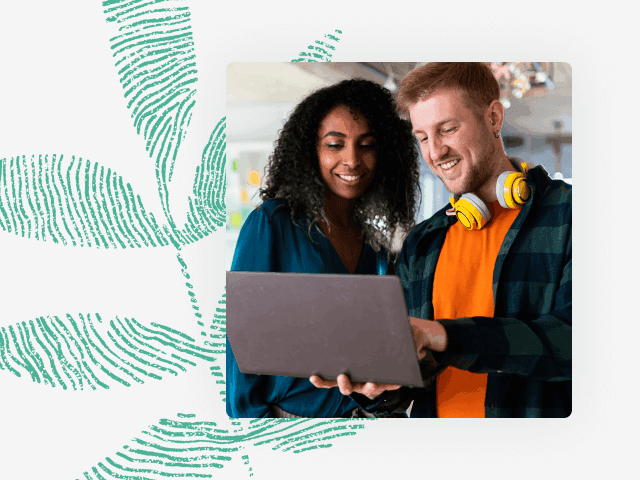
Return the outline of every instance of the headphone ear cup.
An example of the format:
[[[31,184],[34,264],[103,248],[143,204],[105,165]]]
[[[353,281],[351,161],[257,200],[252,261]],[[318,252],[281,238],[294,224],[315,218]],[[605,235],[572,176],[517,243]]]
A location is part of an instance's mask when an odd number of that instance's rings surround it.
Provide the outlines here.
[[[471,203],[472,203],[479,213],[484,221],[483,226],[491,220],[491,216],[490,212],[488,208],[480,198],[476,195],[472,193],[468,193],[462,196]]]
[[[530,190],[526,182],[526,174],[519,172],[512,172],[508,171],[502,173],[498,178],[496,185],[496,195],[500,204],[504,208],[514,209],[518,208],[527,201],[530,195]]]
[[[496,195],[498,200],[500,204],[503,208],[510,208],[507,203],[505,199],[505,183],[509,174],[513,172],[506,171],[500,174],[496,183]]]
[[[482,228],[490,221],[491,217],[490,212],[482,200],[474,194],[468,193],[463,195],[454,205],[456,216],[463,226],[469,230],[478,230]]]
[[[529,199],[530,195],[530,189],[526,182],[526,176],[524,176],[515,180],[512,188],[513,196],[516,202],[520,205],[524,204]]]

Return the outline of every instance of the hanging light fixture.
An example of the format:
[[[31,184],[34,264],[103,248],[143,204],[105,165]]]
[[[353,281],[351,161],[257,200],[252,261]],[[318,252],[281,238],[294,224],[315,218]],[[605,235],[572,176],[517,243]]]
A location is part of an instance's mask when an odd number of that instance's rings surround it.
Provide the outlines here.
[[[492,62],[490,65],[495,78],[497,79],[500,86],[501,94],[500,100],[506,109],[512,105],[512,99],[519,99],[533,92],[540,92],[541,90],[555,88],[551,78],[552,66],[552,62]]]

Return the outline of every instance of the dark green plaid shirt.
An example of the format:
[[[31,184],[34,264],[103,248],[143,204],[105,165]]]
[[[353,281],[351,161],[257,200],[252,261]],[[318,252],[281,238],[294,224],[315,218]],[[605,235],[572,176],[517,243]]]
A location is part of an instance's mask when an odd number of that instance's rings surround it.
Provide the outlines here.
[[[527,182],[532,190],[532,199],[524,205],[505,237],[496,261],[493,277],[494,317],[480,317],[440,320],[448,334],[448,347],[445,353],[436,355],[421,364],[426,389],[411,389],[410,394],[415,399],[411,417],[436,417],[434,378],[448,365],[476,373],[488,373],[485,406],[485,417],[567,417],[571,412],[571,318],[572,304],[571,271],[572,217],[571,186],[562,181],[551,180],[544,169],[539,166],[528,171]],[[434,319],[433,288],[436,266],[448,228],[457,218],[445,215],[446,207],[427,220],[416,226],[406,240],[398,260],[397,273],[402,282],[409,315],[425,319]]]

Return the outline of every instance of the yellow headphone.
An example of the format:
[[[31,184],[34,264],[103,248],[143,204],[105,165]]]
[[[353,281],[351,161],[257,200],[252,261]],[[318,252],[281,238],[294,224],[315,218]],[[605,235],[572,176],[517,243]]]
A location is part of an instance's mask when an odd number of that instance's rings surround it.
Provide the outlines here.
[[[502,207],[512,209],[519,208],[530,198],[530,189],[526,182],[526,174],[529,168],[525,162],[520,163],[521,172],[508,171],[501,173],[496,184],[496,194],[499,202]],[[478,230],[482,228],[490,221],[491,217],[489,210],[482,200],[473,193],[465,193],[457,199],[453,196],[450,200],[456,216],[465,228],[469,230]]]

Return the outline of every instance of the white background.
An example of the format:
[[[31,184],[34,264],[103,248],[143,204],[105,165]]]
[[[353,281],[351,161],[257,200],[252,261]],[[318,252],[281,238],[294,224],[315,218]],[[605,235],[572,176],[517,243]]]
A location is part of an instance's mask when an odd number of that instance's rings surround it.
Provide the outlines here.
[[[405,477],[556,478],[587,475],[630,475],[637,445],[637,396],[634,354],[638,344],[637,240],[632,199],[638,159],[635,143],[638,105],[637,27],[630,12],[614,1],[589,10],[564,7],[558,2],[479,4],[468,2],[388,2],[383,4],[309,3],[277,4],[194,0],[185,2],[191,9],[199,80],[193,128],[177,162],[171,189],[177,224],[206,140],[225,110],[225,66],[232,61],[288,61],[335,29],[342,30],[333,61],[544,60],[569,62],[573,69],[573,169],[576,222],[574,249],[576,253],[573,414],[565,420],[438,421],[434,420],[374,421],[356,435],[336,440],[332,448],[299,454],[272,452],[268,447],[248,449],[254,478],[362,478]],[[109,48],[116,29],[105,22],[101,1],[5,2],[0,15],[0,99],[0,159],[40,153],[74,155],[108,166],[125,178],[157,217],[161,212],[151,161],[133,127]],[[205,373],[197,369],[177,378],[107,391],[61,392],[0,370],[0,479],[78,479],[84,471],[118,450],[145,427],[174,412],[194,412],[201,418],[221,419],[225,411]],[[119,314],[176,326],[189,333],[197,332],[173,249],[102,251],[59,246],[0,232],[0,326],[6,326],[40,316],[99,311],[103,317]],[[221,232],[186,249],[183,255],[194,278],[204,319],[210,319],[224,286],[223,236]],[[248,478],[247,467],[236,462],[215,473],[214,478]]]

